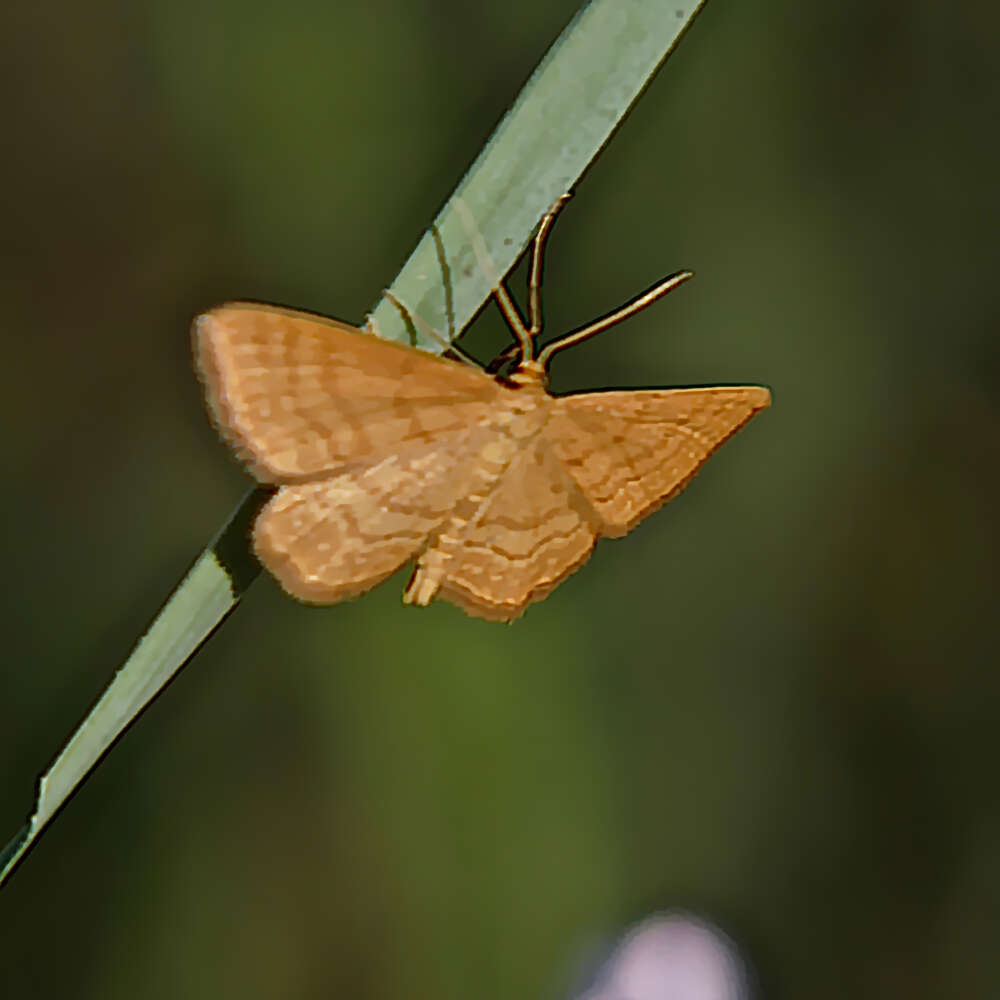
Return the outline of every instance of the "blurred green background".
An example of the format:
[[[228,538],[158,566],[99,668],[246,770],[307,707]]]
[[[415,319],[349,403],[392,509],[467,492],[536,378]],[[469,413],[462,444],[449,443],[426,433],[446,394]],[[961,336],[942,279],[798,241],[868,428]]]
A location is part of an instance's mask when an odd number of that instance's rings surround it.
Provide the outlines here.
[[[774,388],[774,406],[722,449],[684,495],[622,542],[603,542],[588,566],[510,628],[471,620],[444,603],[421,612],[400,606],[402,575],[355,603],[319,610],[295,605],[263,578],[201,654],[117,747],[0,894],[0,994],[33,997],[562,998],[589,944],[657,906],[692,906],[736,935],[774,997],[983,997],[1000,995],[1000,837],[996,604],[1000,462],[996,43],[1000,9],[979,0],[816,3],[712,0],[580,187],[552,237],[546,294],[553,334],[606,311],[666,273],[690,266],[698,278],[625,326],[556,359],[554,389],[760,381]],[[6,8],[0,38],[3,111],[0,419],[5,427],[0,775],[0,840],[17,830],[31,806],[34,782],[184,570],[243,494],[248,481],[210,430],[189,358],[188,325],[196,311],[232,297],[254,297],[361,321],[575,7],[575,0],[335,4],[306,0],[55,2]],[[506,337],[491,311],[465,341],[486,358]]]

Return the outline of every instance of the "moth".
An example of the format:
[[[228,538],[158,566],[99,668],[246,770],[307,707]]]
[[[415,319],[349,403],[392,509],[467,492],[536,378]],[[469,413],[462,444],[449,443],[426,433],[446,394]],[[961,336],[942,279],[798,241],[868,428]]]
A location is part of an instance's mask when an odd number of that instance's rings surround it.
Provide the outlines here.
[[[681,490],[717,447],[771,401],[768,389],[758,386],[609,391],[554,396],[547,390],[547,366],[553,354],[623,320],[691,276],[690,271],[674,275],[607,316],[536,351],[541,326],[541,273],[545,241],[561,200],[542,221],[533,244],[529,284],[529,321],[526,325],[501,280],[493,290],[519,349],[505,376],[388,341],[343,323],[305,312],[248,302],[226,303],[196,318],[193,330],[195,359],[214,423],[256,479],[279,488],[256,518],[251,537],[257,557],[291,596],[312,604],[331,604],[361,595],[410,562],[416,563],[402,600],[421,606],[440,596],[477,618],[513,621],[587,561],[599,537],[622,537]]]

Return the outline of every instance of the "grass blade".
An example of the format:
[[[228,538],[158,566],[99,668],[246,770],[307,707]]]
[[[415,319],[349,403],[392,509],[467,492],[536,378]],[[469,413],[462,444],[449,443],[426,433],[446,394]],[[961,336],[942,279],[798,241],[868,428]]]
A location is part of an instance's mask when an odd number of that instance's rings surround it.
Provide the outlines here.
[[[254,517],[271,492],[265,488],[251,490],[215,538],[202,553],[156,616],[112,681],[38,783],[35,811],[28,822],[0,853],[0,885],[6,879],[38,835],[123,732],[187,662],[235,606],[260,571],[246,540]]]

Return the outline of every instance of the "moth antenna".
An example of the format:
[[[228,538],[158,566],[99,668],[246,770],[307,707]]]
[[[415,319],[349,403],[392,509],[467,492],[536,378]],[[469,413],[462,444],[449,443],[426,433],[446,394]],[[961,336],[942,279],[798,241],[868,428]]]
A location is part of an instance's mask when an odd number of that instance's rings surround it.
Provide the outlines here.
[[[522,363],[534,359],[534,343],[530,332],[524,322],[517,307],[510,296],[502,280],[494,289],[494,294],[510,329],[520,348]]]
[[[538,363],[545,367],[553,354],[560,350],[583,341],[637,313],[695,275],[690,271],[682,271],[668,277],[608,315],[547,345],[538,355]]]
[[[543,324],[542,302],[541,295],[543,266],[545,249],[549,232],[559,212],[572,195],[568,191],[556,200],[542,219],[534,240],[529,277],[529,336],[535,338],[540,334]]]
[[[556,200],[542,218],[533,241],[528,283],[529,301],[529,323],[525,324],[503,281],[498,281],[494,290],[497,301],[506,320],[520,347],[520,364],[531,362],[535,355],[535,339],[541,331],[543,322],[541,291],[544,256],[549,232],[560,210],[571,197],[571,193],[565,193]],[[489,365],[487,371],[496,372],[503,362]],[[502,356],[505,360],[513,355],[509,347]]]

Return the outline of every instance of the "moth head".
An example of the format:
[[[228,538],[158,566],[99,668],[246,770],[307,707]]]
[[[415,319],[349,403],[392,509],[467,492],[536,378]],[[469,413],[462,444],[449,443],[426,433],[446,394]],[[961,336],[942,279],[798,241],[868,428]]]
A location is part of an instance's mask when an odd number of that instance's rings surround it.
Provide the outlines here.
[[[545,366],[537,360],[522,361],[506,376],[505,381],[519,388],[541,387],[546,389],[548,381],[548,374]]]

